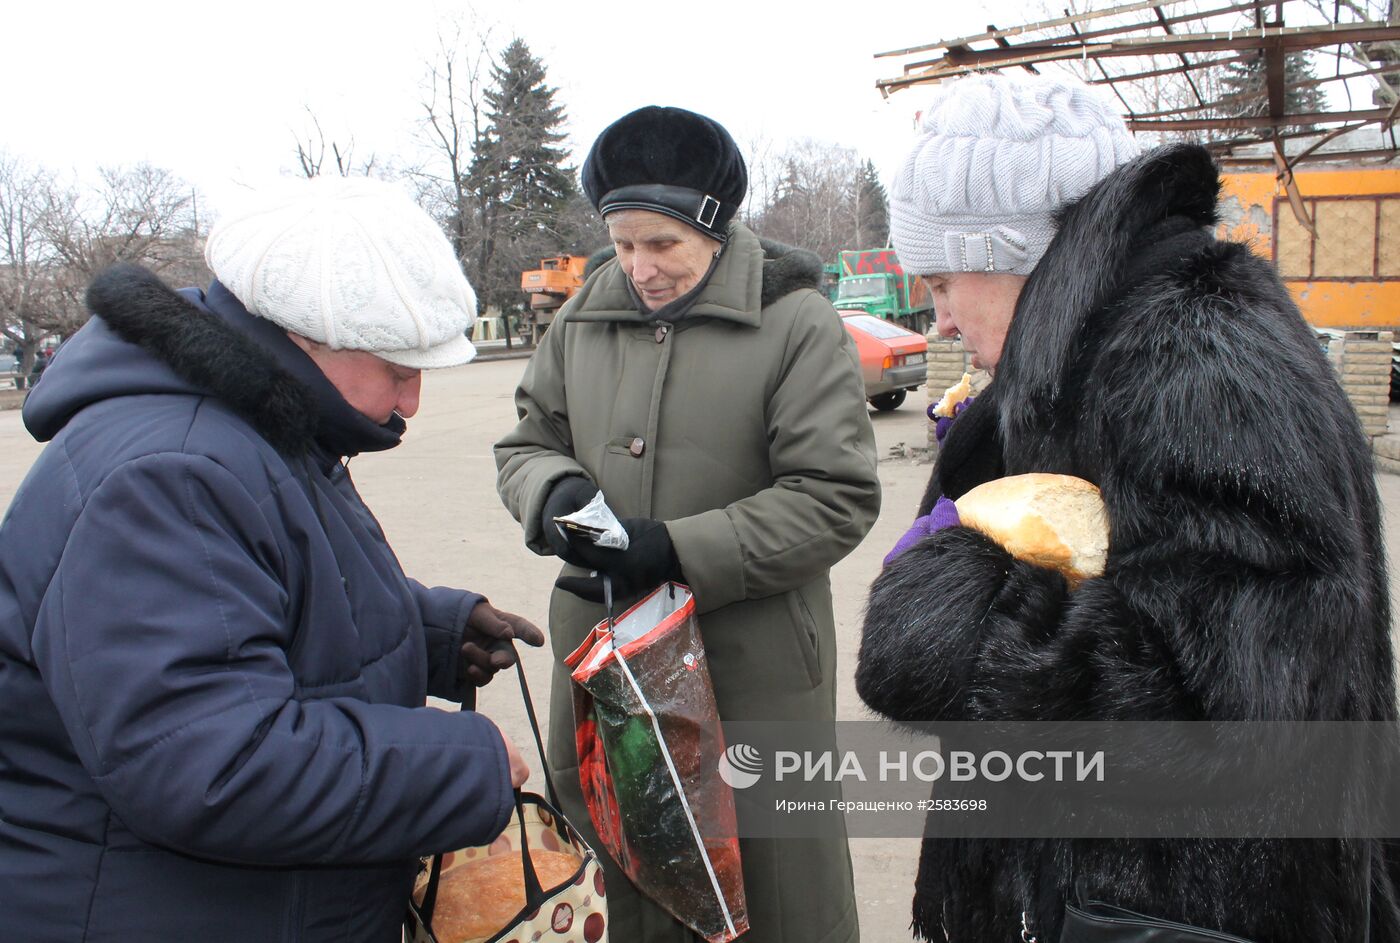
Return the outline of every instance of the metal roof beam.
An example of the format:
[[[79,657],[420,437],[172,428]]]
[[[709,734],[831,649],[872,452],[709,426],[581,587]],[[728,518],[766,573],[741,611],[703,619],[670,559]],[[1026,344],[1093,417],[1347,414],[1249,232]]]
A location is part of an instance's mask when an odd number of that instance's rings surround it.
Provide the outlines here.
[[[1196,84],[1190,75],[1191,62],[1187,59],[1185,53],[1178,53],[1178,57],[1181,63],[1185,68],[1182,73],[1188,85],[1191,89],[1197,100],[1202,106],[1206,104],[1205,100]],[[1174,35],[1172,27],[1159,5],[1153,9],[1162,28],[1167,35]]]
[[[877,80],[876,87],[887,92],[988,67],[1000,68],[1076,58],[1172,55],[1180,53],[1233,51],[1243,48],[1261,48],[1275,41],[1286,51],[1297,51],[1345,43],[1358,43],[1400,40],[1400,24],[1370,24],[1363,26],[1285,28],[1277,31],[1251,29],[1227,33],[1208,33],[1121,40],[1084,46],[1067,44],[1051,45],[1028,43],[1013,48],[964,52],[946,57],[936,66],[924,72],[893,79]]]
[[[1394,159],[1400,156],[1400,152],[1389,149],[1370,149],[1370,150],[1335,152],[1319,152],[1310,154],[1305,157],[1290,159],[1289,164],[1320,162],[1330,160],[1351,160],[1377,158]],[[1239,157],[1224,155],[1216,158],[1220,163],[1232,166],[1262,166],[1272,168],[1276,165],[1273,157]]]
[[[1163,4],[1163,0],[1143,0],[1103,10],[1075,14],[1001,30],[993,30],[979,34],[875,54],[875,58],[894,57],[949,48],[954,46],[1015,36],[1108,16],[1139,11]],[[1165,5],[1177,5],[1181,0],[1165,0]]]
[[[1205,109],[1231,105],[1250,101],[1259,98],[1259,93],[1242,93],[1226,96],[1204,105],[1190,105],[1175,109],[1150,112],[1130,112],[1135,119],[1161,118],[1192,113]],[[1400,73],[1400,65],[1391,65],[1372,69],[1290,83],[1290,87],[1301,88],[1317,86],[1351,79]],[[1180,71],[1179,69],[1162,70],[1161,74],[1170,74]],[[1213,64],[1234,60],[1212,60]],[[1093,84],[1097,84],[1103,80],[1096,80]],[[1200,64],[1193,67],[1200,68]],[[1121,80],[1115,77],[1115,81]]]
[[[1133,73],[1127,73],[1096,80],[1091,80],[1089,84],[1105,84],[1126,82],[1180,73],[1185,70],[1180,66]],[[1228,64],[1246,59],[1246,54],[1227,57],[1199,60],[1191,64],[1190,71],[1196,71]]]
[[[1162,132],[1275,127],[1283,126],[1315,125],[1329,122],[1352,121],[1384,121],[1389,113],[1388,109],[1377,110],[1299,114],[1285,114],[1278,116],[1241,116],[1218,118],[1157,120],[1126,119],[1129,129],[1134,132]]]
[[[1081,31],[1074,20],[1068,23],[1072,33],[1061,36],[1043,37],[1038,42],[1082,41],[1154,29],[1161,25],[1157,18],[1097,30]],[[1166,23],[1172,25],[1198,21],[1213,17],[1254,9],[1255,0],[1245,0],[1231,5],[1197,13],[1184,14],[1166,18]],[[907,63],[903,66],[906,74],[912,70],[937,64],[942,57]],[[946,47],[965,47],[972,42],[979,41],[981,36],[966,39],[949,41]],[[1000,45],[1006,44],[1003,37],[991,36]],[[1164,0],[1155,6],[1169,5],[1173,0]]]

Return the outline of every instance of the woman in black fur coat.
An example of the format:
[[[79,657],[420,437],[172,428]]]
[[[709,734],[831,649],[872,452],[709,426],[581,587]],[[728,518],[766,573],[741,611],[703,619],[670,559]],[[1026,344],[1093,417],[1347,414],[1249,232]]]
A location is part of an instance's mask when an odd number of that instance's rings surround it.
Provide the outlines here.
[[[857,690],[871,709],[898,721],[1164,720],[1185,721],[1391,720],[1395,712],[1387,580],[1369,445],[1319,346],[1271,266],[1242,245],[1213,238],[1218,173],[1204,148],[1176,145],[1121,164],[1057,214],[1057,231],[1019,290],[1002,344],[982,322],[977,347],[994,380],[950,428],[919,514],[990,479],[1035,471],[1085,478],[1101,488],[1112,533],[1106,573],[1070,592],[1060,574],[1015,559],[982,534],[957,525],[935,531],[892,560],[871,588],[857,673]],[[1088,896],[1155,916],[1274,943],[1356,941],[1400,939],[1395,901],[1381,842],[1334,840],[1159,840],[929,839],[924,842],[914,902],[914,928],[924,939],[971,943],[1019,940],[1023,919],[1040,943],[1057,942],[1072,881]],[[917,272],[941,221],[920,216],[917,151],[893,189],[892,223],[900,257]],[[959,312],[939,309],[941,329]]]

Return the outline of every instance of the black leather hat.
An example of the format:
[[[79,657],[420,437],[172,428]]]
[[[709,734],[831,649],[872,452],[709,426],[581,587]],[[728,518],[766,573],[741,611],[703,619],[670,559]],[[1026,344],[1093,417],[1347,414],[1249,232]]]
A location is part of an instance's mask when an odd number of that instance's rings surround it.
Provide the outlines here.
[[[642,209],[669,215],[724,243],[727,239],[728,225],[737,213],[747,191],[747,169],[741,154],[730,134],[715,120],[680,108],[646,106],[619,119],[603,131],[593,145],[582,169],[583,190],[601,215],[624,209]]]

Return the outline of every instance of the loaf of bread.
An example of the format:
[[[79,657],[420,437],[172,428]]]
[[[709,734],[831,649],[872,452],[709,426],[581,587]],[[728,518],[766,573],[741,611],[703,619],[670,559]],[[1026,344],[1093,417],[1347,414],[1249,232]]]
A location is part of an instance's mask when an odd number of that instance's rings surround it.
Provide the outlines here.
[[[930,412],[936,418],[954,418],[956,406],[970,397],[972,390],[970,374],[964,373],[960,381],[953,386],[947,389],[942,397]]]
[[[985,533],[1018,559],[1060,571],[1074,585],[1084,579],[1103,575],[1110,534],[1100,490],[1088,481],[1070,476],[1051,474],[1026,474],[998,479],[971,489],[955,502],[960,523]]]
[[[510,923],[526,904],[522,860],[519,852],[508,852],[475,859],[442,873],[432,921],[433,931],[440,943],[459,943],[490,938]],[[530,855],[542,888],[549,890],[562,884],[575,875],[582,865],[582,859],[567,853],[532,849]]]

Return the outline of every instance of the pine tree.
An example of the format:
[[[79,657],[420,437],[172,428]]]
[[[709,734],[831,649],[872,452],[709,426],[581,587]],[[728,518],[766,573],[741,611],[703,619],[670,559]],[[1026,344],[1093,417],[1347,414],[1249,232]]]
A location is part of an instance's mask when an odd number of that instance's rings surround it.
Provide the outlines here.
[[[573,169],[565,165],[568,154],[564,146],[565,108],[554,100],[557,89],[546,84],[546,68],[521,39],[514,39],[491,70],[491,84],[484,94],[489,122],[477,145],[468,173],[468,184],[475,195],[478,209],[479,235],[474,276],[483,304],[495,304],[504,311],[523,303],[518,283],[522,269],[536,267],[540,258],[568,249],[556,223],[577,192]]]
[[[889,238],[889,224],[887,195],[872,161],[867,159],[861,168],[857,180],[855,197],[857,248],[871,248],[887,245]]]
[[[1221,110],[1228,116],[1265,116],[1269,112],[1265,56],[1262,50],[1252,50],[1245,53],[1241,60],[1226,65],[1220,81],[1225,100]],[[1286,53],[1284,63],[1284,112],[1290,114],[1305,114],[1322,112],[1326,106],[1324,93],[1317,84],[1300,86],[1299,83],[1316,79],[1308,52]]]

